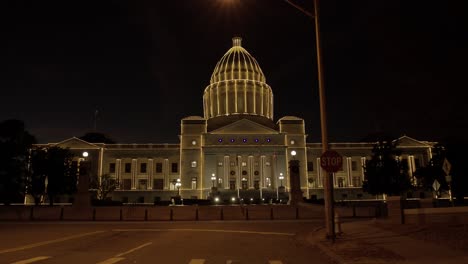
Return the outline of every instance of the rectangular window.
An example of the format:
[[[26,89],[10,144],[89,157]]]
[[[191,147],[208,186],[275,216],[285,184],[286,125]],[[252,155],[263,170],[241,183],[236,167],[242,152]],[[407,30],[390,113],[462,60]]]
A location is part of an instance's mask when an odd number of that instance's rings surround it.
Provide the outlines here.
[[[130,190],[131,188],[131,179],[125,179],[123,180],[122,189],[125,190]]]
[[[178,163],[172,163],[171,166],[171,172],[173,173],[177,173],[178,171]]]
[[[191,167],[194,168],[198,167],[197,166],[197,161],[192,161],[191,163]]]
[[[131,163],[125,163],[125,173],[130,173],[131,171]]]
[[[235,190],[236,188],[236,181],[235,180],[231,180],[229,185],[229,189],[231,190]]]
[[[141,163],[140,166],[140,173],[146,173],[147,171],[147,163]]]
[[[218,162],[218,166],[220,167],[224,165],[223,164],[222,162]]]
[[[344,187],[344,178],[340,177],[339,176],[337,180],[338,182],[338,187],[340,188]]]
[[[116,165],[115,163],[110,163],[109,166],[109,173],[115,173]]]
[[[314,162],[307,162],[307,170],[309,171],[313,171],[314,169]]]
[[[245,162],[240,163],[242,164],[242,167],[246,167],[247,165],[247,163]]]
[[[357,171],[357,162],[356,161],[352,161],[352,171]]]
[[[361,187],[362,183],[361,178],[359,177],[353,177],[353,186],[356,187]]]
[[[192,190],[196,190],[197,186],[197,179],[196,178],[192,178],[191,184],[191,188]]]
[[[141,179],[137,182],[139,183],[138,189],[142,190],[146,190],[147,188],[147,180],[143,179]]]
[[[259,189],[259,182],[260,181],[256,180],[254,182],[254,189],[257,190]]]
[[[163,190],[164,182],[164,180],[162,179],[154,179],[153,182],[153,189],[159,190]]]
[[[316,187],[316,182],[315,177],[311,177],[309,178],[308,179],[308,187],[311,188],[316,188],[317,186]]]
[[[157,170],[154,172],[158,173],[162,173],[162,163],[156,163],[155,169]]]

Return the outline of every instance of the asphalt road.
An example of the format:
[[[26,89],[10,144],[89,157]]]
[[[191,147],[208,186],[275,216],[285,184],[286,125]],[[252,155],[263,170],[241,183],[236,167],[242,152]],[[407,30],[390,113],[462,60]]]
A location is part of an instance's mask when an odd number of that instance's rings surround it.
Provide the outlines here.
[[[264,263],[275,264],[329,263],[329,259],[315,246],[306,240],[306,236],[324,224],[316,221],[240,221],[238,222],[30,222],[18,223],[6,222],[0,223],[0,263],[14,263],[19,264],[36,263],[40,264],[49,263],[71,264],[76,263],[122,264],[127,263],[160,263],[195,264],[235,263],[250,264]]]

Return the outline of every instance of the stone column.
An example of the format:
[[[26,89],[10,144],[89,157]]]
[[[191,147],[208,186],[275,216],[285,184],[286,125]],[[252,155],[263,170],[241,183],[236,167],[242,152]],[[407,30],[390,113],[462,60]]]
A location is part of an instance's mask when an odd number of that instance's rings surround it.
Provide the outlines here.
[[[121,172],[122,168],[121,163],[121,159],[116,159],[115,177],[116,181],[120,184],[118,184],[116,189],[118,189],[119,190],[121,185],[123,184],[121,177]]]
[[[292,205],[296,205],[303,200],[302,195],[302,193],[300,181],[300,165],[299,160],[290,160],[289,163],[289,170],[290,180],[289,184],[290,188],[290,199],[289,203]]]
[[[153,180],[154,174],[153,176],[154,170],[154,160],[152,159],[148,159],[147,174],[148,175],[147,182],[148,180],[147,189],[149,190],[153,189]]]
[[[259,187],[260,189],[265,186],[266,186],[265,179],[265,170],[266,160],[266,156],[262,155],[260,158],[260,173],[259,171],[260,176]]]
[[[320,158],[317,158],[317,187],[319,187],[323,188],[323,184],[322,169],[321,165]]]
[[[277,174],[277,158],[276,154],[273,154],[272,158],[271,169],[271,183],[274,188],[278,188],[279,186],[279,182],[278,180],[279,174]]]
[[[353,186],[352,179],[352,158],[350,157],[346,157],[347,173],[347,184],[344,186],[348,187],[352,187]]]
[[[242,170],[242,156],[237,156],[237,166],[238,170],[236,180],[237,178],[236,185],[237,189],[241,189]]]
[[[164,188],[165,190],[169,190],[170,188],[170,184],[171,184],[169,180],[169,161],[166,157],[163,162],[163,172],[164,184]]]
[[[229,189],[229,181],[230,163],[230,157],[228,156],[224,156],[224,160],[223,163],[224,167],[223,174],[223,181],[224,181],[222,186],[224,186],[224,189]]]
[[[249,185],[248,183],[249,189],[253,189],[254,187],[254,168],[254,157],[252,156],[248,156],[247,169],[248,167],[248,177]]]
[[[137,173],[138,166],[137,165],[137,159],[132,159],[131,168],[131,189],[134,190],[136,189]]]
[[[361,181],[364,181],[365,177],[364,168],[366,164],[366,157],[361,157]]]

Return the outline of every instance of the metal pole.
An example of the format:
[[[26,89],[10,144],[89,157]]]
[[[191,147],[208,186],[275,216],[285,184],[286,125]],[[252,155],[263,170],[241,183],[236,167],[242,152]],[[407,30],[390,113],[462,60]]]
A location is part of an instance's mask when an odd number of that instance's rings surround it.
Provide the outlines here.
[[[322,143],[322,152],[326,152],[328,149],[328,136],[327,127],[326,108],[326,104],[324,84],[324,73],[322,61],[321,49],[320,34],[319,13],[319,9],[318,0],[314,0],[314,9],[316,44],[317,61],[318,79],[319,93],[320,109],[321,129]],[[335,240],[334,220],[333,199],[333,173],[327,172],[327,177],[325,177],[324,195],[325,209],[325,218],[327,234],[327,238],[333,241]]]

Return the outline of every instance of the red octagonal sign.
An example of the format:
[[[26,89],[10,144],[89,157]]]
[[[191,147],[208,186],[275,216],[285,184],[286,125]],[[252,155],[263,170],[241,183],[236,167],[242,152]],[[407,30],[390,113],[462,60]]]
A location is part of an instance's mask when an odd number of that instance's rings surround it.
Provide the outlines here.
[[[333,150],[328,150],[322,154],[320,158],[321,163],[320,164],[323,169],[328,172],[336,172],[342,169],[343,160],[341,155],[337,152]]]

